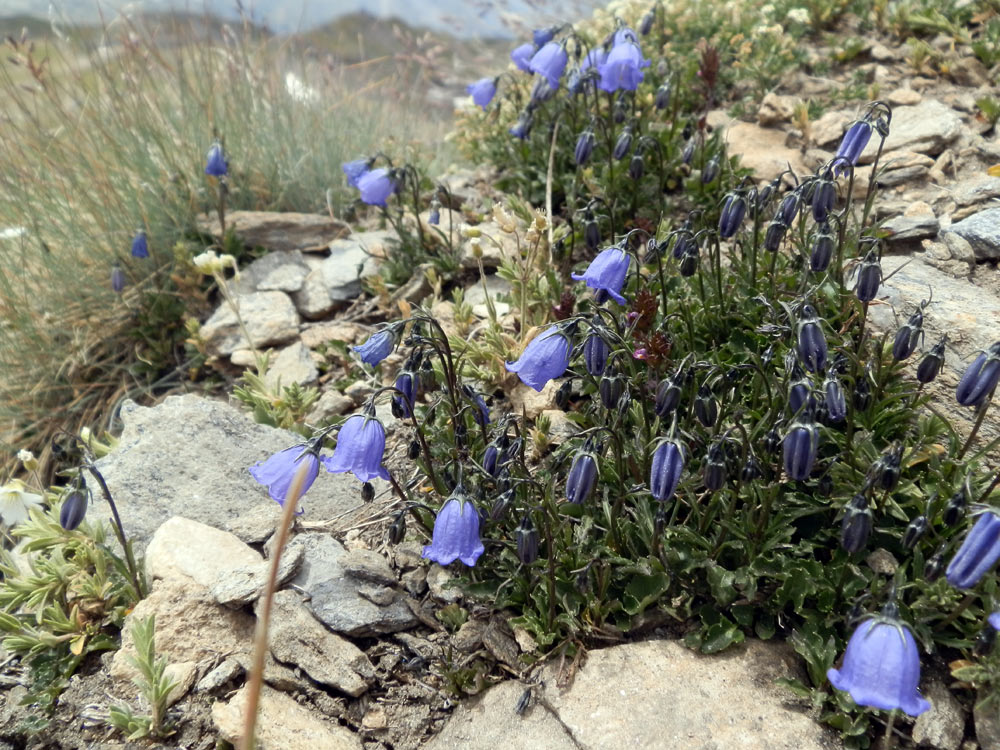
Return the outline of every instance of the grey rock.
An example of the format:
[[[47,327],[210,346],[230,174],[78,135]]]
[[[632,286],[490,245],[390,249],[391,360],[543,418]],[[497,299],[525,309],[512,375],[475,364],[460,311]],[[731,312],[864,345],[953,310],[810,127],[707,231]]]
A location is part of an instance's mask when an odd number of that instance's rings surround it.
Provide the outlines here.
[[[421,567],[413,570],[410,570],[402,574],[400,579],[404,588],[411,596],[418,597],[422,596],[427,590],[426,575],[426,568]]]
[[[261,692],[258,711],[256,747],[260,750],[362,750],[363,745],[359,736],[335,722],[325,721],[307,707],[300,705],[293,697],[266,687]],[[248,688],[244,686],[228,703],[216,702],[212,707],[212,719],[222,739],[234,745],[239,745],[243,734],[243,723],[248,697]]]
[[[170,396],[156,407],[143,407],[126,400],[120,413],[124,426],[117,449],[97,462],[117,503],[128,537],[134,539],[137,552],[142,552],[155,530],[171,516],[182,516],[222,530],[256,506],[272,506],[276,504],[248,472],[249,466],[301,441],[301,436],[255,423],[249,417],[227,404],[193,395]],[[358,483],[351,475],[321,472],[301,504],[307,519],[332,518],[357,505]],[[106,503],[95,506],[94,511],[107,519]]]
[[[489,622],[482,635],[483,646],[499,661],[516,670],[522,667],[519,657],[520,653],[517,643],[509,632],[502,617],[494,615]]]
[[[977,260],[988,260],[1000,258],[1000,206],[985,209],[974,214],[951,226],[950,231],[965,239],[971,246]]]
[[[247,294],[257,291],[273,291],[294,292],[301,288],[303,282],[310,270],[299,250],[271,252],[257,259],[241,270],[239,279],[232,284],[238,294]]]
[[[920,746],[929,746],[942,750],[959,750],[964,736],[965,716],[961,706],[943,683],[935,680],[923,688],[923,695],[931,704],[931,709],[918,716],[913,726],[912,735],[914,741]]]
[[[358,582],[347,575],[342,561],[348,553],[343,546],[329,535],[319,534],[307,534],[299,537],[305,545],[305,559],[294,582],[311,596],[309,606],[315,616],[332,630],[352,636],[368,636],[394,632],[415,626],[418,621],[406,603],[397,597],[389,606],[380,606],[365,598],[358,591]]]
[[[504,259],[516,259],[519,254],[518,241],[517,236],[513,233],[504,232],[496,222],[488,221],[473,227],[478,231],[478,235],[462,240],[460,264],[465,269],[478,269],[480,261],[485,269],[496,269]],[[525,230],[519,227],[518,232],[523,236]],[[481,254],[477,259],[477,252]]]
[[[227,524],[225,529],[247,544],[259,544],[265,542],[274,532],[281,515],[281,506],[275,502],[270,505],[262,504],[253,506]]]
[[[371,602],[380,606],[390,606],[397,598],[397,593],[395,589],[390,587],[367,583],[359,582],[356,588],[359,595]]]
[[[462,598],[461,587],[451,585],[459,582],[446,569],[435,562],[428,569],[426,579],[431,595],[440,600],[449,603],[459,602]]]
[[[369,381],[355,381],[344,388],[344,394],[352,400],[355,405],[361,405],[374,390],[374,386]]]
[[[396,577],[384,556],[371,550],[358,548],[350,550],[340,561],[348,575],[359,580],[392,587],[396,585]]]
[[[935,237],[939,230],[939,222],[934,213],[909,216],[905,215],[896,217],[885,222],[881,227],[889,233],[888,240],[890,244],[896,243],[917,242],[922,239]]]
[[[568,688],[557,687],[558,664],[547,666],[542,673],[541,697],[520,717],[513,711],[526,686],[516,681],[503,682],[467,705],[460,706],[441,733],[428,744],[429,750],[493,750],[496,746],[619,750],[623,748],[769,748],[773,750],[822,750],[838,746],[834,734],[808,717],[808,705],[796,706],[789,692],[774,683],[780,678],[802,678],[797,658],[787,645],[752,641],[714,656],[698,655],[675,641],[648,641],[592,651]]]
[[[268,291],[235,296],[239,310],[253,345],[259,349],[264,347],[287,343],[298,336],[299,316],[290,298],[284,292]],[[219,354],[230,354],[239,349],[248,349],[250,345],[239,326],[235,313],[225,301],[201,327],[200,335],[205,339],[210,350]]]
[[[494,274],[489,274],[467,288],[464,294],[464,302],[471,306],[473,314],[481,318],[486,318],[490,315],[487,303],[487,297],[492,302],[495,312],[498,317],[505,315],[510,311],[510,304],[499,300],[498,297],[509,295],[512,289],[510,282]]]
[[[195,685],[195,692],[212,692],[237,679],[243,674],[243,668],[238,659],[227,658],[210,671]]]
[[[959,113],[938,101],[931,99],[927,99],[913,106],[901,106],[893,110],[890,131],[885,143],[884,152],[907,150],[933,156],[940,153],[962,133],[962,119]],[[879,138],[876,133],[869,142],[860,159],[860,163],[867,164],[873,161],[879,146]]]
[[[993,703],[982,707],[980,705],[984,696],[980,692],[975,702],[973,711],[976,739],[982,750],[1000,750],[1000,717]]]
[[[334,241],[330,246],[330,255],[323,263],[319,269],[331,299],[335,302],[351,302],[361,293],[360,278],[376,272],[376,258],[385,257],[390,253],[395,236],[391,231],[373,231],[354,234],[348,238]]]
[[[206,588],[227,577],[237,570],[259,566],[263,560],[259,554],[231,533],[176,515],[158,527],[145,552],[145,567],[149,579],[189,579]]]
[[[282,349],[270,358],[268,367],[264,379],[269,388],[277,391],[279,384],[283,387],[295,384],[302,386],[310,385],[317,381],[319,373],[316,364],[313,360],[309,350],[301,341],[297,341]]]
[[[549,428],[546,434],[549,441],[552,445],[560,445],[575,435],[580,429],[576,423],[569,419],[568,415],[563,411],[559,409],[551,409],[542,411],[540,416],[548,419],[549,423]]]
[[[486,177],[483,173],[470,170],[456,170],[438,178],[438,182],[446,187],[452,199],[451,208],[456,210],[461,208],[463,204],[475,205],[484,198],[479,186],[486,182]],[[448,196],[442,195],[442,200],[446,201]]]
[[[286,590],[277,592],[274,598],[271,629],[269,638],[272,655],[281,662],[298,666],[314,680],[354,697],[358,697],[366,691],[374,678],[374,668],[364,653],[349,641],[326,630],[305,607],[296,592]]]
[[[951,191],[951,197],[958,206],[984,205],[993,198],[1000,197],[1000,177],[991,177],[987,176],[966,180],[955,185]]]
[[[333,320],[306,325],[301,332],[300,338],[304,344],[310,348],[315,349],[330,343],[339,343],[347,346],[367,337],[368,329],[353,323]]]
[[[768,92],[761,101],[757,116],[758,124],[765,127],[792,121],[796,107],[801,104],[801,99],[795,96],[785,95],[779,95],[773,92]]]
[[[929,173],[929,167],[917,165],[893,169],[880,173],[877,179],[878,185],[882,187],[892,187],[909,184],[922,181]]]
[[[810,125],[810,135],[814,143],[819,146],[826,146],[839,142],[842,137],[854,119],[854,114],[846,111],[828,111]]]
[[[404,541],[394,547],[394,563],[398,567],[406,570],[424,567],[424,559],[422,556],[423,545],[414,541]]]
[[[970,267],[974,266],[976,261],[975,254],[970,243],[963,237],[953,232],[949,231],[943,233],[942,238],[949,252],[952,259],[965,263]]]
[[[243,244],[252,247],[262,247],[278,251],[323,251],[332,240],[348,235],[351,228],[345,223],[325,215],[287,212],[231,211],[226,214],[227,230],[232,229]],[[217,216],[213,215],[198,218],[198,228],[221,241],[221,230]]]
[[[211,595],[221,604],[231,607],[241,607],[256,601],[262,596],[270,574],[270,560],[232,569],[210,586]],[[297,570],[304,556],[302,544],[291,543],[284,551],[278,566],[276,585],[281,586],[288,581]]]
[[[452,642],[457,649],[465,653],[470,653],[478,649],[483,644],[483,637],[488,624],[485,620],[469,619],[461,626],[452,638]]]
[[[306,319],[316,319],[324,316],[333,310],[336,304],[330,295],[323,276],[322,269],[317,268],[310,271],[304,280],[302,286],[292,295],[292,299],[298,312]]]
[[[323,392],[307,416],[307,423],[319,426],[323,426],[330,423],[335,418],[353,409],[355,405],[354,400],[336,390],[328,390]]]
[[[781,130],[761,127],[752,123],[733,121],[727,126],[723,137],[728,143],[729,154],[738,154],[741,159],[741,166],[752,169],[759,180],[772,180],[790,167],[794,174],[804,174],[809,171],[803,161],[799,149],[786,146],[786,134]]]

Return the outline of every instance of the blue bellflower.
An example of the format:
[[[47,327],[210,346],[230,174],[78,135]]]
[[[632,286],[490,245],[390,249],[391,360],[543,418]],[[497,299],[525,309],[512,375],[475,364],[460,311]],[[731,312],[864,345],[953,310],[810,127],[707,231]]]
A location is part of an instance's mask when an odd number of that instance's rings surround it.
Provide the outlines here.
[[[834,158],[834,174],[839,176],[847,172],[847,165],[856,166],[862,153],[870,140],[873,130],[872,126],[867,120],[861,120],[853,124],[845,134]]]
[[[395,344],[395,340],[390,330],[384,329],[372,334],[362,345],[354,346],[351,349],[359,354],[363,362],[373,367],[377,365],[390,354]]]
[[[506,362],[506,369],[517,374],[523,383],[540,392],[549,380],[559,377],[567,370],[572,351],[572,345],[568,337],[557,324],[550,326],[530,341],[519,358],[514,362]]]
[[[360,159],[342,163],[342,170],[346,176],[348,184],[354,188],[358,188],[358,181],[363,175],[369,171],[369,161],[366,159]]]
[[[382,463],[385,446],[385,429],[379,420],[371,416],[358,414],[347,419],[341,427],[334,453],[331,457],[322,459],[327,470],[332,473],[352,472],[360,482],[369,482],[374,478],[389,479],[389,475]]]
[[[572,279],[577,281],[584,280],[589,288],[597,290],[603,290],[620,305],[626,305],[626,300],[620,293],[624,284],[630,264],[631,257],[628,252],[619,247],[611,247],[602,251],[594,259],[583,274],[571,273]]]
[[[221,177],[226,175],[228,171],[228,163],[225,158],[221,143],[216,141],[210,148],[206,156],[205,174],[210,176]]]
[[[946,578],[951,585],[959,589],[969,589],[975,586],[979,581],[996,563],[1000,556],[1000,517],[994,512],[988,511],[981,514],[947,567]]]
[[[249,468],[249,472],[257,482],[267,487],[270,497],[281,505],[283,505],[294,477],[304,462],[307,466],[305,479],[302,486],[302,496],[306,493],[318,476],[319,461],[316,451],[305,445],[296,445],[281,451],[262,461],[256,463]]]
[[[410,418],[416,397],[417,379],[414,374],[408,371],[403,371],[397,377],[394,383],[394,388],[401,393],[394,394],[392,398],[393,412],[398,418]]]
[[[554,37],[559,28],[558,26],[551,26],[551,27],[533,30],[533,42],[536,47],[541,47],[551,41]]]
[[[653,455],[651,465],[650,488],[653,496],[657,501],[665,502],[673,496],[680,479],[685,464],[684,451],[681,445],[673,440],[664,440],[656,449]]]
[[[964,373],[956,389],[956,399],[961,406],[980,406],[995,388],[1000,380],[1000,342],[995,342],[987,352],[981,352]]]
[[[597,463],[593,454],[586,452],[580,452],[575,457],[569,472],[566,485],[566,498],[571,503],[583,503],[592,493],[598,476]]]
[[[565,49],[561,44],[554,42],[549,42],[542,47],[532,56],[529,67],[531,72],[536,73],[546,78],[549,85],[553,90],[558,88],[560,79],[568,61],[568,55]]]
[[[644,78],[644,74],[641,69],[650,65],[650,61],[643,58],[639,46],[633,41],[624,40],[614,46],[604,62],[598,69],[601,76],[599,83],[599,88],[608,92],[623,90],[635,91],[640,83]]]
[[[818,448],[819,434],[815,425],[809,422],[796,422],[790,428],[783,441],[783,448],[784,468],[789,477],[797,481],[806,481],[811,473],[817,454]]]
[[[495,95],[497,88],[497,78],[485,77],[467,86],[467,93],[472,96],[474,104],[480,107],[485,111]]]
[[[893,617],[880,616],[868,620],[859,625],[849,640],[840,669],[831,668],[827,672],[828,679],[836,689],[849,692],[856,704],[885,710],[899,709],[911,716],[916,716],[930,709],[930,703],[919,694],[920,662],[916,643],[908,627]]]
[[[528,42],[519,46],[512,51],[510,56],[517,68],[525,72],[531,72],[530,62],[537,48],[533,43]]]
[[[117,260],[112,267],[110,279],[112,290],[116,293],[121,294],[123,291],[126,284],[126,277],[124,272]]]
[[[149,258],[148,240],[145,231],[140,229],[135,236],[132,242],[131,249],[131,256],[137,258]]]
[[[379,168],[368,171],[359,177],[357,181],[357,187],[361,194],[361,200],[368,205],[386,206],[386,201],[394,191],[396,186],[394,181],[390,176],[389,168]]]
[[[485,550],[479,536],[480,517],[478,512],[471,502],[464,501],[456,494],[446,501],[439,511],[435,520],[431,545],[424,547],[422,557],[433,561],[443,566],[449,565],[457,559],[466,565],[472,567]]]

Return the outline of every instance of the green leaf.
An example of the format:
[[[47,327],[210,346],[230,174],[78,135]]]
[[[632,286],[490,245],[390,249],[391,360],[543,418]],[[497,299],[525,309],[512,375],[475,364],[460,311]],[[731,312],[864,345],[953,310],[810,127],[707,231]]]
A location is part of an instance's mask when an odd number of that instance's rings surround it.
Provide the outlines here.
[[[734,644],[742,643],[744,639],[744,634],[736,625],[723,617],[722,621],[706,628],[702,638],[700,649],[702,653],[709,654],[717,653]]]
[[[664,572],[655,572],[647,575],[639,574],[633,576],[626,587],[622,597],[623,610],[630,615],[635,615],[641,613],[652,603],[661,597],[669,589],[670,577]]]

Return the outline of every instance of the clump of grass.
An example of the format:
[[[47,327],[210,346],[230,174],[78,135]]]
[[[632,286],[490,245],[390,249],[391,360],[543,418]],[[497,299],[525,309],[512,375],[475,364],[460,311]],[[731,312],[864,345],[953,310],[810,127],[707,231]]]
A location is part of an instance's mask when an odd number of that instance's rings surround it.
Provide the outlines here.
[[[246,25],[239,29],[205,23],[174,24],[121,18],[101,29],[35,41],[9,39],[0,70],[0,91],[5,99],[4,136],[0,141],[0,227],[7,230],[0,242],[0,259],[6,271],[0,279],[0,442],[14,448],[33,447],[45,464],[47,439],[59,425],[94,422],[110,405],[127,395],[154,393],[181,380],[185,313],[197,314],[204,303],[197,281],[184,275],[191,249],[205,245],[194,231],[195,217],[213,208],[216,193],[204,173],[204,154],[215,136],[223,137],[230,163],[229,208],[343,213],[350,202],[339,164],[393,143],[394,148],[416,150],[408,139],[422,131],[411,108],[378,94],[379,83],[366,82],[355,71],[297,63],[292,49]],[[140,227],[148,233],[151,258],[129,258],[130,240]],[[111,291],[110,272],[117,261],[125,272],[126,288],[121,296]],[[292,73],[299,84],[289,87],[287,75]]]

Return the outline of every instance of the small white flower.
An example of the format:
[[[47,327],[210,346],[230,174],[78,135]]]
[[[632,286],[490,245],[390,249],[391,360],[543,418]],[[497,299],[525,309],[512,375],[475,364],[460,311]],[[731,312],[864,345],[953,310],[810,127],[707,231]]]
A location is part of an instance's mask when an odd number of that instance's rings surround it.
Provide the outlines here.
[[[235,259],[232,255],[228,254],[219,255],[213,250],[208,250],[192,258],[192,265],[200,272],[207,275],[214,275],[221,272],[227,267],[232,266],[238,278],[238,268]]]
[[[38,465],[37,459],[30,450],[22,449],[17,454],[18,459],[28,471],[34,471]]]
[[[809,24],[810,22],[810,15],[808,10],[804,8],[793,8],[787,12],[787,20],[804,25]]]
[[[24,482],[15,479],[0,488],[0,517],[7,526],[11,527],[28,519],[30,510],[34,508],[41,508],[42,502],[42,496],[34,493],[26,492]]]

